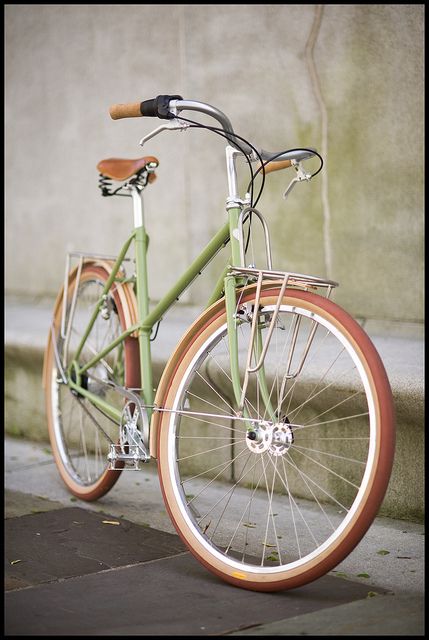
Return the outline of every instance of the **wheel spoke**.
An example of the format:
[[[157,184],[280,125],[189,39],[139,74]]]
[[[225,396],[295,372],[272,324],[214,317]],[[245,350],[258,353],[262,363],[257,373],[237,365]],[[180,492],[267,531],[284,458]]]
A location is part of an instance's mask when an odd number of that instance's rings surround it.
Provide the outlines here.
[[[290,412],[290,415],[293,417],[295,413],[312,400],[328,389],[334,385],[336,381],[333,381],[327,385],[313,395],[309,397],[302,403],[297,407]],[[328,412],[359,394],[361,391],[357,391],[352,394],[345,399],[341,401],[337,404],[331,407],[330,408],[314,417],[312,418],[314,419]],[[354,369],[354,367],[351,368],[341,374],[341,378]]]
[[[235,490],[239,483],[243,478],[244,476],[242,475],[227,492],[222,495],[205,515],[200,518],[199,524],[211,513],[220,502],[226,498],[229,494]],[[255,460],[257,461],[252,465],[251,469],[247,471],[245,475],[251,471],[256,464],[258,464],[259,460]],[[250,452],[246,460],[245,465],[246,466],[252,454]]]
[[[267,546],[268,532],[270,516],[278,551],[279,561],[281,565],[281,555],[278,543],[277,533],[272,509],[272,504],[274,488],[274,484],[277,472],[277,457],[275,457],[274,472],[272,481],[271,490],[268,489],[268,484],[267,477],[265,471],[266,467],[264,463],[264,458],[262,458],[263,469],[266,489],[267,493],[268,501],[268,506],[266,522],[265,535],[263,544],[263,548],[261,562],[261,566],[263,566],[265,557],[265,550]],[[272,460],[270,456],[268,456],[271,462]]]
[[[233,408],[230,405],[220,394],[214,387],[213,385],[209,383],[206,379],[199,371],[196,372],[200,379],[204,381],[207,385],[222,401],[228,408],[233,414],[234,412]]]
[[[323,487],[315,481],[307,474],[301,469],[299,474],[308,480],[318,489],[323,492],[325,496],[326,496],[335,503],[342,509],[347,512],[348,508],[336,499],[333,494],[329,492]],[[289,454],[286,459],[286,462],[294,468],[299,468]]]
[[[366,461],[356,460],[355,458],[351,458],[328,452],[311,448],[312,447],[303,447],[296,444],[295,443],[294,450],[302,451],[302,452],[306,451],[308,452],[317,453],[334,458],[339,459],[343,461],[350,462],[362,465],[366,465]]]
[[[244,447],[241,452],[233,459],[227,462],[223,468],[205,485],[202,489],[187,502],[188,506],[190,504],[202,494],[209,486],[213,484],[218,477],[222,475],[225,470],[245,452],[247,451]]]
[[[315,423],[308,423],[304,425],[300,425],[298,430],[306,429],[317,426],[323,426],[321,425],[331,424],[335,422],[342,422],[353,419],[369,415],[368,411],[357,414],[351,416],[347,416],[333,419]]]
[[[231,538],[226,548],[225,553],[228,553],[229,550],[242,522],[247,510],[247,517],[250,521],[250,514],[253,498],[257,490],[264,473],[262,472],[259,477],[258,481],[251,494],[240,518],[238,522]],[[248,530],[246,527],[246,535],[244,543],[246,543]],[[253,469],[254,473],[256,469],[256,464]],[[252,481],[252,487],[254,484],[254,477]],[[244,555],[244,546],[243,548],[243,557]]]
[[[315,537],[306,519],[293,496],[291,492],[287,489],[288,492],[292,501],[296,508],[301,518],[314,542],[315,545],[318,546],[318,542]],[[283,480],[276,467],[274,469],[274,473],[278,476],[285,487],[286,489],[286,485]],[[271,458],[270,460],[271,464],[273,465]]]

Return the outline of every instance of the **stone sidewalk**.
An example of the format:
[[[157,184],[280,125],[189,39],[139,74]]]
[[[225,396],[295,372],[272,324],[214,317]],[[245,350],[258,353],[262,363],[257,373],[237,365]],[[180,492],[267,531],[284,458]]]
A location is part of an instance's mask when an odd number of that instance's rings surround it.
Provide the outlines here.
[[[314,582],[298,589],[272,594],[245,591],[223,583],[197,563],[180,541],[164,509],[155,463],[144,465],[143,470],[124,472],[112,491],[95,503],[82,503],[71,496],[62,484],[48,448],[44,445],[6,437],[5,452],[6,507],[5,512],[6,568],[5,635],[366,635],[424,635],[424,531],[422,525],[378,517],[361,543],[334,571]]]

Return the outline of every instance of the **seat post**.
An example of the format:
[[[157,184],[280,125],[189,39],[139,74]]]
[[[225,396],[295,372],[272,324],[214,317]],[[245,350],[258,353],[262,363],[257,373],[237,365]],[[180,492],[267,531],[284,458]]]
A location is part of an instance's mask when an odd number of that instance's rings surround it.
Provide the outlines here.
[[[134,228],[136,228],[144,226],[143,198],[142,190],[133,184],[129,184],[127,188],[131,191],[133,201],[134,221]]]
[[[145,403],[149,405],[153,404],[153,376],[151,362],[151,348],[150,341],[151,327],[147,328],[142,327],[149,313],[149,295],[147,265],[147,258],[148,238],[144,224],[142,188],[130,183],[127,188],[131,191],[133,202],[134,218],[136,281],[136,291],[138,314],[138,320],[140,325],[138,338],[139,344],[140,362],[143,384],[143,396]]]

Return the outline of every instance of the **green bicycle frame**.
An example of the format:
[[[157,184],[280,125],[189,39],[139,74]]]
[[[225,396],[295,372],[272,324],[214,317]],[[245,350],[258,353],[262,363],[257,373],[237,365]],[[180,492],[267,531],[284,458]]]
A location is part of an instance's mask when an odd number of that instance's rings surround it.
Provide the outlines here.
[[[142,393],[145,405],[152,406],[154,397],[150,337],[154,326],[213,258],[222,247],[226,245],[232,235],[230,231],[231,219],[233,225],[238,211],[216,234],[174,285],[162,298],[150,312],[149,307],[149,300],[147,276],[147,257],[148,237],[143,225],[135,229],[124,245],[114,265],[76,351],[75,359],[71,365],[77,375],[74,383],[69,375],[69,386],[99,407],[115,420],[120,418],[120,412],[101,398],[81,386],[79,382],[82,375],[101,360],[112,350],[134,332],[138,332],[140,359],[140,368],[142,375]],[[135,246],[136,292],[139,322],[132,325],[81,367],[77,364],[80,354],[89,335],[106,296],[115,279],[133,240]],[[208,306],[220,298],[225,287],[224,276],[228,269],[228,265],[218,281],[208,302]],[[225,279],[230,283],[231,275]],[[238,377],[238,365],[235,372]],[[230,321],[232,326],[233,320],[231,316]],[[235,300],[235,285],[233,295]],[[237,252],[233,247],[233,253]]]
[[[215,235],[174,285],[150,312],[147,267],[148,236],[145,229],[141,194],[135,186],[130,186],[134,204],[134,230],[123,246],[115,262],[76,351],[75,359],[69,366],[68,385],[81,395],[87,398],[113,419],[119,422],[121,418],[121,412],[102,398],[84,388],[81,382],[82,375],[99,362],[111,351],[133,333],[137,332],[138,336],[141,375],[142,379],[142,398],[147,408],[150,421],[154,400],[153,377],[150,338],[153,329],[167,311],[220,250],[230,241],[231,247],[231,259],[218,280],[207,304],[209,306],[218,300],[225,291],[228,337],[230,349],[231,371],[235,399],[239,407],[242,392],[238,362],[238,346],[236,308],[237,286],[243,283],[242,278],[228,274],[229,268],[241,265],[241,251],[238,223],[243,204],[237,196],[235,165],[235,151],[227,146],[227,157],[230,194],[227,207],[229,220]],[[125,257],[133,241],[135,250],[136,292],[138,315],[138,322],[131,326],[82,366],[77,362],[109,290],[116,278]],[[257,373],[269,414],[273,414],[266,382],[264,367]],[[261,341],[258,329],[258,336],[256,340],[256,352]]]

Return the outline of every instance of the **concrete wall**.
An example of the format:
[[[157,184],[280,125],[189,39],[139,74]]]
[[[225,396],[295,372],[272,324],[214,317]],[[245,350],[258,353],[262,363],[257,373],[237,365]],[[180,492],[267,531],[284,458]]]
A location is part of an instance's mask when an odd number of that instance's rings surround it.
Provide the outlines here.
[[[205,131],[168,132],[150,142],[142,153],[138,140],[160,122],[153,120],[112,121],[107,114],[110,103],[142,100],[167,92],[213,104],[228,114],[236,131],[267,150],[308,145],[327,153],[325,170],[309,185],[298,185],[285,204],[282,194],[289,181],[288,172],[270,174],[260,207],[273,227],[274,267],[331,276],[342,284],[335,299],[360,317],[401,321],[423,321],[423,5],[142,5],[6,5],[6,288],[9,293],[34,297],[54,295],[62,280],[65,250],[76,249],[116,253],[132,222],[129,201],[124,198],[101,199],[98,190],[96,164],[102,157],[137,157],[146,153],[160,158],[159,180],[146,191],[146,214],[150,240],[151,297],[158,298],[224,220],[225,176],[222,140]],[[205,300],[214,268],[185,298],[188,303]],[[240,181],[245,186],[248,178],[244,167]]]

